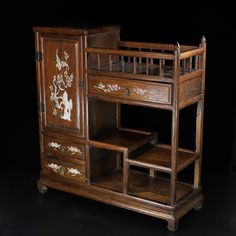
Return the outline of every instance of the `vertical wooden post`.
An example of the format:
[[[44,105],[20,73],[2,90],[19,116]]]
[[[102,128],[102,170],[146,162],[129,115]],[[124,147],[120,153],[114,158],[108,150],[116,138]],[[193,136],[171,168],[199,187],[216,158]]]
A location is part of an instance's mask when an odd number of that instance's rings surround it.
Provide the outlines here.
[[[128,148],[127,150],[123,152],[123,194],[127,194],[128,190],[128,186],[129,172],[128,156]]]
[[[153,58],[151,58],[150,61],[151,64],[153,64]],[[150,49],[150,52],[153,52],[153,49]]]
[[[136,61],[136,57],[133,57],[133,73],[136,74],[137,68]]]
[[[146,58],[146,75],[149,75],[149,58]]]
[[[189,60],[189,72],[192,72],[192,57],[190,57]]]
[[[129,55],[128,57],[128,63],[132,62],[131,61],[131,57]],[[130,50],[129,46],[127,49]]]
[[[86,145],[86,181],[89,185],[91,181],[91,175],[90,171],[91,167],[90,158],[90,149],[89,145]]]
[[[195,67],[194,65],[195,68],[193,69],[198,70],[199,68],[199,58],[197,54],[195,57]]]
[[[140,56],[139,58],[139,64],[143,63],[142,62],[142,58]],[[141,48],[139,48],[140,53],[141,52]]]
[[[159,75],[162,76],[163,76],[163,59],[159,59]]]
[[[200,43],[199,47],[201,47],[205,49],[203,53],[200,56],[200,61],[199,65],[203,72],[201,80],[202,80],[202,85],[201,90],[202,98],[199,102],[198,100],[197,108],[196,127],[196,140],[195,138],[196,146],[196,152],[200,155],[199,159],[195,161],[194,181],[194,186],[195,188],[199,188],[201,184],[201,172],[202,152],[203,132],[204,107],[204,103],[205,85],[205,76],[206,56],[206,40],[204,36],[203,36]]]
[[[97,57],[97,68],[99,71],[101,67],[100,64],[100,54],[98,52]]]
[[[109,55],[109,70],[112,71],[112,57],[113,56]]]
[[[150,169],[149,172],[149,176],[155,178],[159,177],[158,176],[157,171],[153,170],[155,169]],[[155,147],[158,143],[158,135],[156,132],[155,135],[153,139],[152,141],[151,139],[151,144],[155,145]]]
[[[120,107],[121,107],[120,103],[116,103],[116,128],[119,129],[120,127],[120,121],[121,123],[120,118]],[[117,169],[121,169],[121,159],[122,161],[121,157],[121,153],[119,152],[117,152]]]
[[[165,67],[165,59],[162,59],[162,66]],[[163,55],[165,52],[165,50],[162,50]]]
[[[180,47],[179,43],[176,43],[174,53],[175,58],[173,64],[174,70],[173,81],[174,79],[173,88],[173,102],[172,119],[171,150],[171,167],[170,188],[170,205],[173,206],[175,205],[176,196],[176,192],[177,172],[178,150],[178,146],[179,126],[179,104],[178,100],[179,96],[179,82],[180,62]]]
[[[185,74],[186,72],[186,59],[181,60],[183,61],[182,68],[182,73]]]
[[[125,67],[124,56],[121,56],[121,60],[122,68],[122,72],[125,72]]]

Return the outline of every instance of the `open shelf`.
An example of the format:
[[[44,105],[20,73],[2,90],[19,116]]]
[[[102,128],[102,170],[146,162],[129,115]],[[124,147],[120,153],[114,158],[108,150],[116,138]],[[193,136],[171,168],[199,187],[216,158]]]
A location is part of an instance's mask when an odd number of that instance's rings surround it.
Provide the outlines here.
[[[136,149],[149,142],[156,139],[156,133],[146,132],[129,129],[118,128],[120,129],[116,129],[110,130],[101,134],[92,140],[91,139],[91,144],[94,140],[99,147],[99,142],[103,147],[105,143],[106,144],[117,146],[123,148],[128,148],[129,152],[133,151]]]
[[[129,164],[131,165],[149,168],[168,173],[172,172],[171,171],[171,148],[169,145],[159,144],[160,145],[154,146],[148,150],[143,152],[139,155],[133,155],[136,156],[128,160]],[[177,172],[178,172],[183,169],[196,160],[199,156],[198,154],[192,151],[184,149],[179,149],[178,153]]]
[[[158,202],[165,204],[169,204],[170,200],[170,180],[163,178],[153,178],[148,175],[138,171],[130,170],[129,173],[129,181],[128,194],[137,197],[143,198],[151,201]],[[97,186],[121,193],[123,188],[123,175],[122,170],[118,170],[105,177],[96,180],[91,183]],[[188,184],[181,183],[177,183],[176,188],[176,201],[181,199],[188,194],[194,190],[192,186]]]

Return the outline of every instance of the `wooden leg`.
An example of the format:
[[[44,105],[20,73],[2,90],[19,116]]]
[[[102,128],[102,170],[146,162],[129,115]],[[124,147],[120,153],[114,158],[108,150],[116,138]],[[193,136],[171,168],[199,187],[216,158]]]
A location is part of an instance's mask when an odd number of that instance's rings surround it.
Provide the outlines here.
[[[39,179],[37,182],[37,187],[39,192],[43,194],[46,193],[48,188],[47,187],[46,185],[45,187],[44,183],[43,185]]]
[[[173,232],[177,230],[178,226],[178,220],[176,219],[172,219],[168,220],[168,227],[167,225],[168,230]]]
[[[194,186],[195,188],[199,188],[201,184],[201,166],[202,152],[202,148],[203,130],[203,111],[204,109],[203,100],[202,100],[197,103],[197,107],[196,126],[196,136],[195,140],[196,146],[196,153],[197,151],[200,155],[200,157],[199,159],[195,161],[194,180]]]

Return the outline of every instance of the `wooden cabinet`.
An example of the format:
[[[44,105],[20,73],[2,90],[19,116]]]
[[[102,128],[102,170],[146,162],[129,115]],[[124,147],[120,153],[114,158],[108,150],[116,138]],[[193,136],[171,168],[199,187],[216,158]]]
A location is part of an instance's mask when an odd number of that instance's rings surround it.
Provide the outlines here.
[[[176,230],[179,219],[193,208],[197,209],[201,207],[203,197],[201,193],[201,165],[204,92],[206,43],[204,37],[199,46],[192,46],[120,41],[120,26],[115,26],[89,28],[59,28],[35,27],[36,60],[39,112],[41,155],[41,176],[38,182],[39,192],[44,192],[50,187],[142,213],[169,221],[168,229],[172,231]],[[122,126],[121,118],[121,104],[149,107],[156,109],[164,109],[172,114],[170,144],[161,144],[158,140],[158,132],[145,131]],[[189,150],[179,147],[179,118],[181,109],[195,103],[197,104],[196,119],[196,131],[195,150]],[[194,171],[194,180],[191,184],[179,181],[178,174],[191,164],[195,166]]]

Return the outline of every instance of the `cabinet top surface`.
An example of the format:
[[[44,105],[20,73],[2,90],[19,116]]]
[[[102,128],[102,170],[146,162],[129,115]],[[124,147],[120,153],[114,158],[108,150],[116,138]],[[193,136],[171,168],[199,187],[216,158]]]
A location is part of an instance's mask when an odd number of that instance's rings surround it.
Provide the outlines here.
[[[121,26],[119,25],[103,25],[85,24],[81,24],[77,26],[37,26],[33,27],[33,31],[36,32],[51,33],[55,34],[64,33],[73,35],[90,34],[100,33],[109,31],[113,31],[120,30]]]

